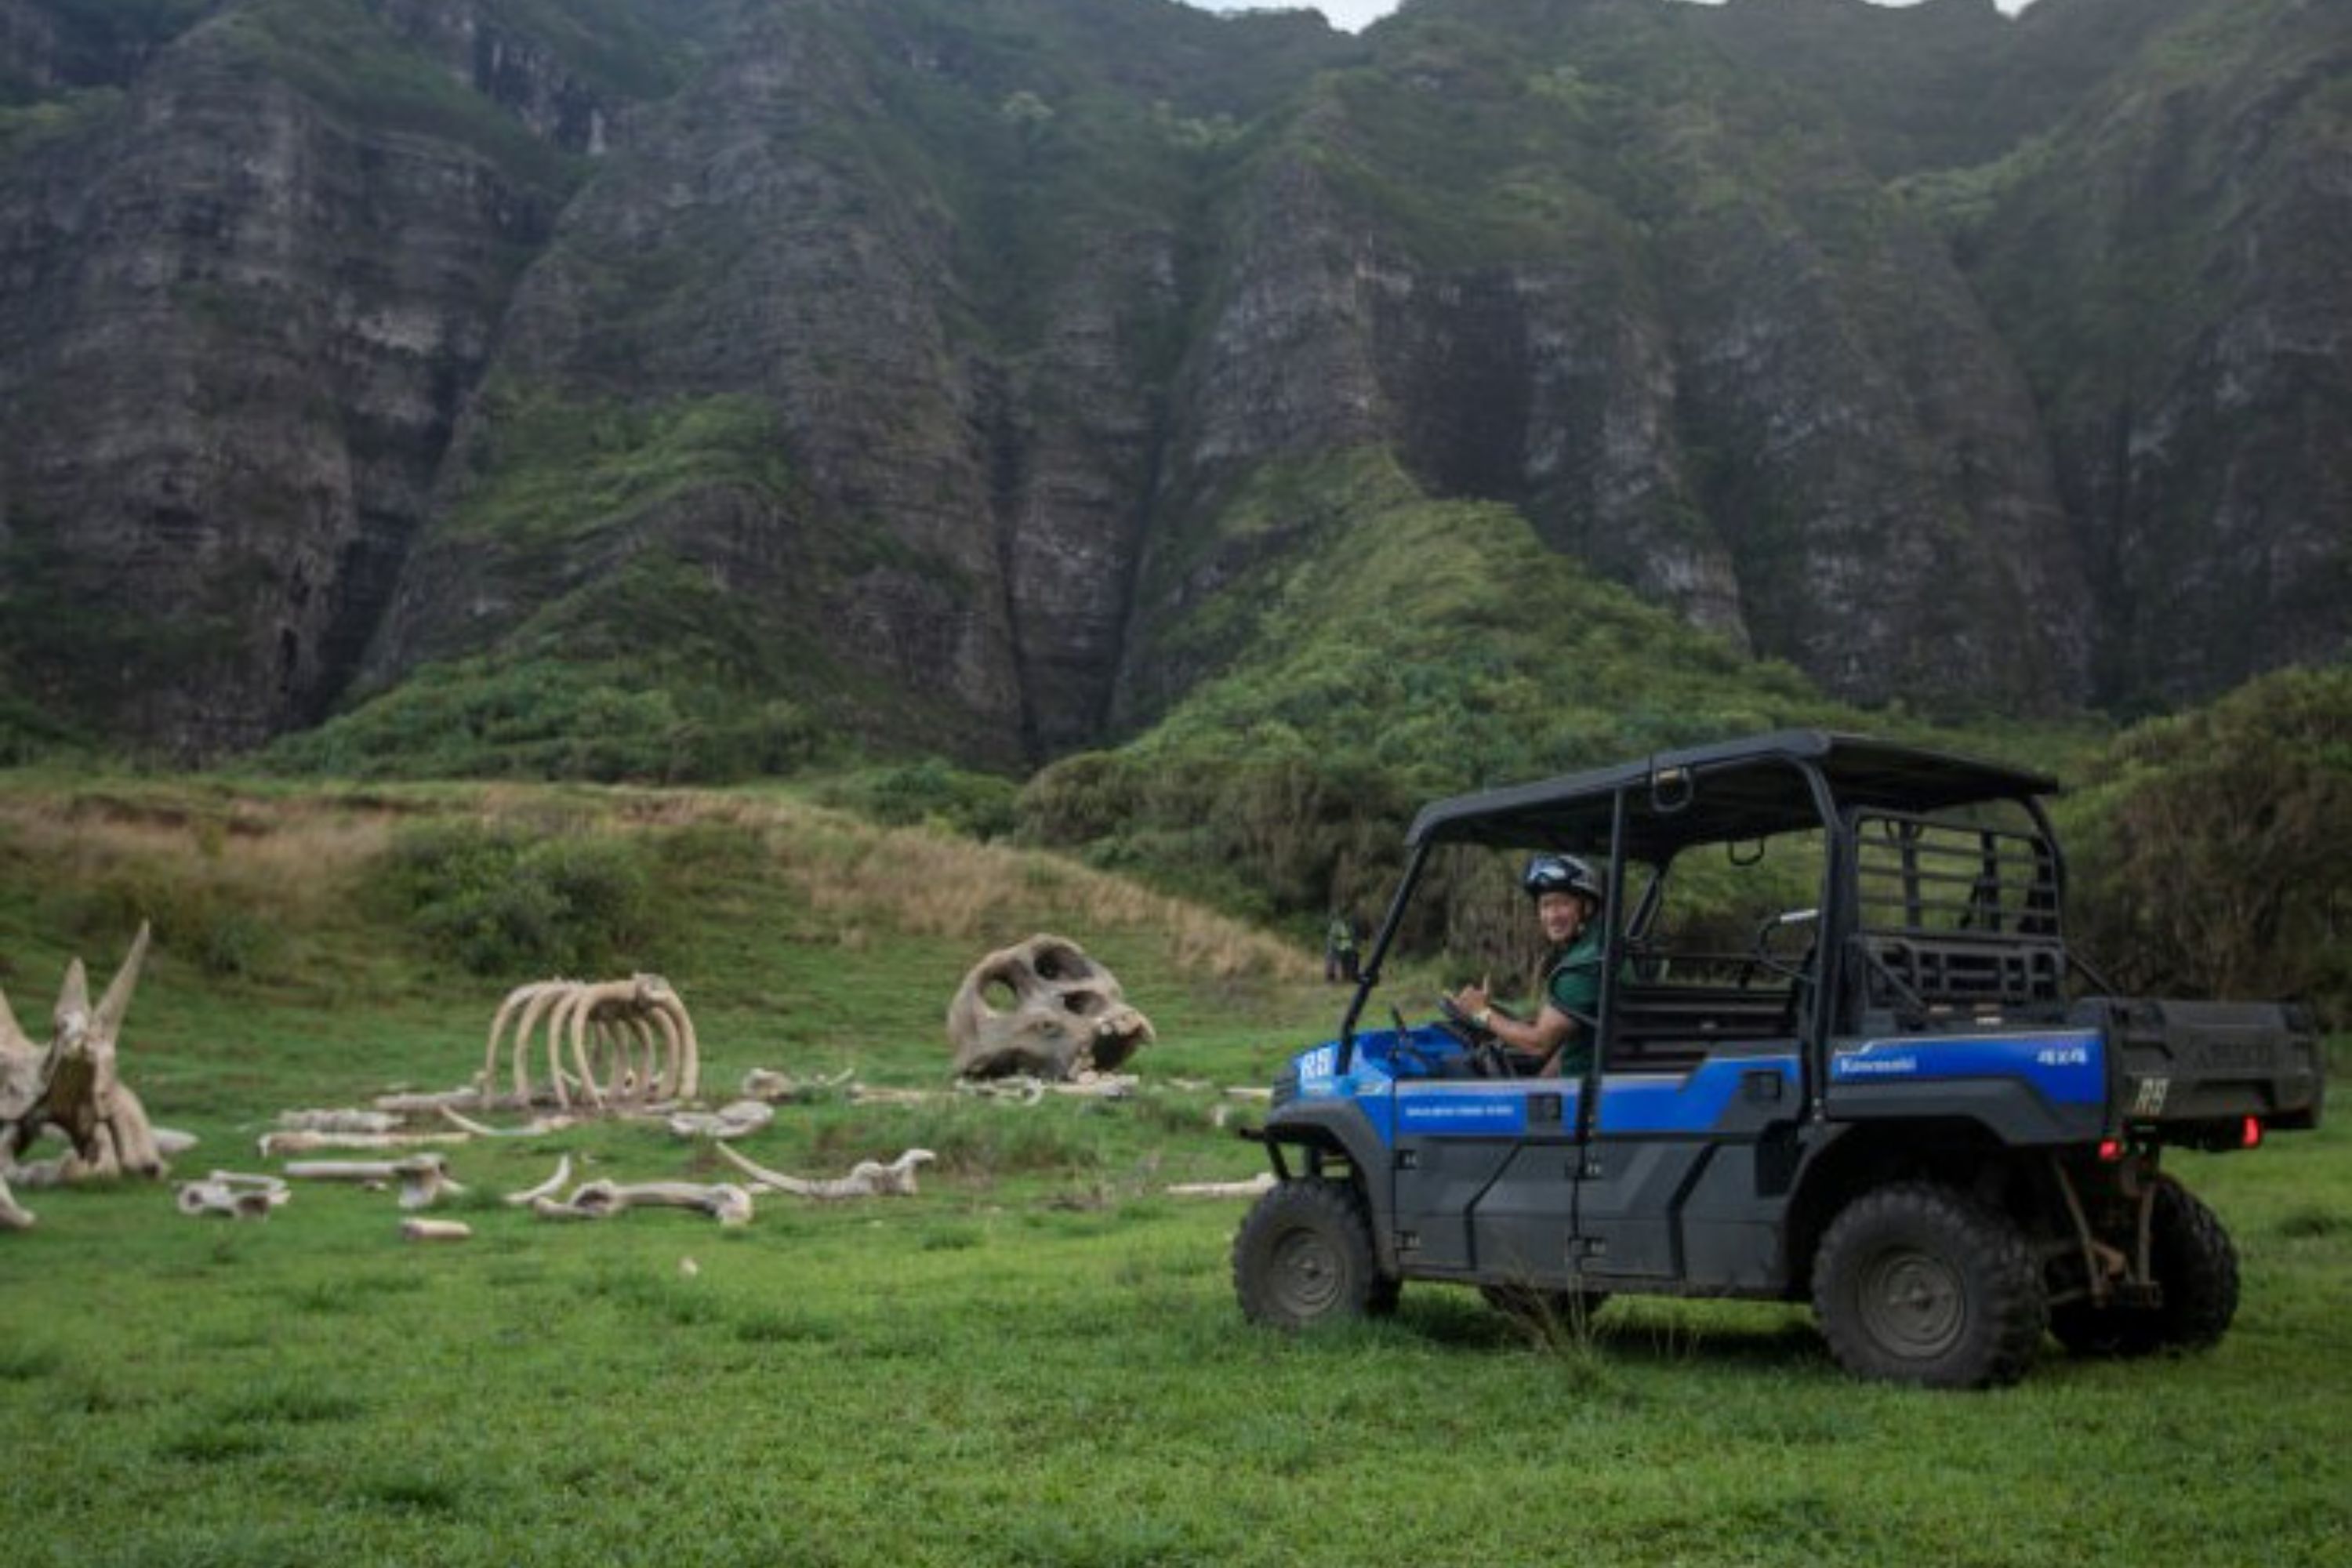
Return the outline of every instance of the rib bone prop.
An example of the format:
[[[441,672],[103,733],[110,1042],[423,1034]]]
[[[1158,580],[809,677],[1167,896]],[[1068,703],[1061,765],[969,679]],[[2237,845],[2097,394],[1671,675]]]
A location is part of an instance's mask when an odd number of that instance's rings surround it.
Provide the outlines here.
[[[699,1057],[697,1033],[682,1001],[662,975],[639,973],[624,980],[592,983],[558,979],[520,985],[503,1000],[490,1025],[480,1083],[482,1103],[496,1099],[503,1057],[512,1105],[529,1106],[535,1092],[530,1075],[534,1054],[544,1056],[549,1091],[559,1109],[571,1110],[575,1089],[592,1109],[693,1099],[698,1092]]]
[[[516,1128],[497,1128],[470,1118],[446,1104],[438,1104],[434,1109],[441,1119],[470,1136],[490,1138],[524,1138],[536,1137],[570,1128],[575,1124],[574,1119],[565,1116],[535,1118],[525,1125]]]
[[[551,1199],[571,1182],[572,1171],[572,1160],[568,1153],[561,1157],[555,1173],[546,1181],[532,1188],[505,1195],[503,1201],[510,1206],[530,1206],[541,1199]]]

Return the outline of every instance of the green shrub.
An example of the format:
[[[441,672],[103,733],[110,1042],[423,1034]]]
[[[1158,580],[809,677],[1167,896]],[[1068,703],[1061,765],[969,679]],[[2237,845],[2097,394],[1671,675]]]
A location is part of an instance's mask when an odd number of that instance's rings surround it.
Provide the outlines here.
[[[965,771],[935,757],[910,763],[863,771],[829,782],[817,792],[822,803],[846,809],[890,826],[933,823],[983,840],[1009,836],[1018,823],[1015,804],[1021,786],[1004,777]]]
[[[47,761],[69,761],[97,756],[99,748],[90,739],[42,709],[0,689],[0,767],[16,767]],[[0,679],[6,679],[5,668],[0,668]]]
[[[802,708],[785,700],[749,700],[692,679],[653,685],[646,671],[614,663],[472,658],[423,668],[401,686],[314,731],[285,738],[264,753],[261,763],[272,771],[378,779],[504,777],[614,783],[711,783],[793,772],[818,754],[819,728]]]
[[[485,976],[558,972],[583,974],[611,966],[642,944],[650,928],[648,879],[635,847],[618,838],[562,837],[533,839],[507,827],[457,823],[410,829],[389,848],[380,884],[418,939],[435,956]]]
[[[288,934],[276,911],[258,901],[263,896],[254,889],[234,887],[160,859],[148,865],[111,867],[46,889],[38,900],[38,917],[43,927],[74,946],[94,952],[118,950],[142,921],[151,922],[158,947],[191,963],[210,977],[254,980],[269,978],[281,967]]]
[[[2088,771],[2095,783],[2065,811],[2075,875],[2074,942],[2123,989],[2237,997],[2298,997],[2314,1003],[2336,1027],[2352,1019],[2352,668],[2288,669],[2257,680],[2204,709],[2143,724],[2121,736]]]

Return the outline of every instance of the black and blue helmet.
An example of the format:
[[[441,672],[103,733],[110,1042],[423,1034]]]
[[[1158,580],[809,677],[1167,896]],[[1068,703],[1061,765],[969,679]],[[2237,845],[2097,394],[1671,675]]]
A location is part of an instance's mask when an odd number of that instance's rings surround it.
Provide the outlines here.
[[[1532,899],[1551,892],[1570,892],[1592,900],[1597,905],[1605,900],[1601,883],[1586,861],[1572,856],[1552,853],[1538,853],[1531,858],[1521,878],[1522,886]]]

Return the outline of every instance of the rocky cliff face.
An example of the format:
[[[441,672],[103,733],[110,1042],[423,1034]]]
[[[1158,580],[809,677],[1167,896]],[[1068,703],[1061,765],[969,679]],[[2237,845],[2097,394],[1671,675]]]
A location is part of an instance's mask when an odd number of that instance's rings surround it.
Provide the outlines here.
[[[1866,700],[1977,693],[2033,707],[2077,700],[2087,688],[2084,589],[2027,384],[1939,239],[1883,191],[1832,120],[1802,100],[1748,82],[1682,12],[1602,0],[1570,7],[1483,0],[1413,11],[1387,32],[1368,68],[1327,84],[1260,166],[1230,230],[1239,237],[1187,380],[1174,462],[1179,503],[1258,460],[1355,444],[1389,444],[1432,492],[1509,501],[1550,542],[1740,645],[1791,659],[1839,693]],[[1164,507],[1155,552],[1191,568],[1147,572],[1128,693],[1139,717],[1188,687],[1199,671],[1152,658],[1154,625],[1181,618],[1267,540],[1202,549],[1187,527],[1214,508]]]
[[[226,7],[144,61],[124,60],[123,86],[26,134],[0,172],[0,497],[5,497],[5,637],[21,683],[49,703],[194,754],[218,754],[318,717],[345,687],[424,516],[460,391],[477,379],[513,276],[545,240],[573,177],[500,121],[467,121],[474,100],[404,59],[398,75],[341,94],[319,88],[317,74],[341,69],[295,6]],[[393,108],[449,115],[448,129],[418,132]]]
[[[2042,708],[2197,695],[2255,668],[2342,649],[2346,387],[2345,20],[2320,2],[2043,0],[2017,23],[1974,0],[1883,14],[1847,0],[1423,0],[1359,41],[1301,16],[1216,18],[1159,0],[804,0],[784,4],[189,0],[95,31],[84,6],[0,0],[0,670],[19,698],[194,755],[242,748],[447,660],[605,659],[640,681],[699,682],[728,702],[788,697],[829,726],[1009,766],[1091,743],[1159,715],[1242,647],[1212,610],[1223,587],[1310,539],[1313,521],[1230,505],[1268,465],[1384,448],[1424,491],[1516,507],[1545,542],[1744,648],[1788,658],[1845,697]]]
[[[467,524],[467,474],[502,464],[496,405],[477,406],[447,491],[453,525],[427,534],[379,641],[375,668],[385,680],[418,661],[480,649],[578,584],[579,553],[664,552],[722,579],[804,658],[774,679],[820,703],[847,689],[887,694],[840,712],[879,733],[1009,765],[1102,732],[1164,405],[1164,358],[1181,332],[1180,228],[1187,186],[1160,169],[1179,150],[1132,139],[1139,112],[1089,108],[1082,75],[1049,102],[1050,68],[913,5],[757,10],[689,89],[645,116],[633,147],[607,161],[514,297],[489,385],[530,389],[591,419],[598,407],[744,396],[760,405],[790,483],[755,497],[719,474],[574,523],[569,563]],[[1197,31],[1218,24],[1176,11],[1158,20]]]
[[[1961,236],[1979,285],[2038,391],[2069,515],[2100,581],[2096,700],[2137,710],[2194,700],[2280,665],[2341,657],[2352,588],[2352,301],[2344,267],[2352,225],[2352,13],[2315,0],[2252,0],[2242,5],[2201,9],[2147,40],[2130,62],[2078,107],[2045,147],[2018,160],[1995,205]]]

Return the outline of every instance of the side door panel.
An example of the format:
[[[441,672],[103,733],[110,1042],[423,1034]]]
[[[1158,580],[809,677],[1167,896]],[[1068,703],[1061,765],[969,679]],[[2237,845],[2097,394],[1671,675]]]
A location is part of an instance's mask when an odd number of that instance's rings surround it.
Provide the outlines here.
[[[1582,1272],[1598,1282],[1675,1280],[1700,1288],[1756,1289],[1759,1268],[1777,1255],[1777,1205],[1759,1198],[1760,1146],[1793,1127],[1801,1112],[1800,1062],[1792,1042],[1727,1045],[1686,1072],[1606,1073],[1600,1079],[1591,1135],[1577,1186],[1575,1239]]]
[[[1408,1270],[1437,1274],[1500,1271],[1510,1278],[1553,1279],[1565,1268],[1571,1232],[1577,1087],[1550,1080],[1399,1083],[1394,1100],[1393,1188],[1400,1257]]]
[[[1528,1107],[1529,1122],[1520,1141],[1474,1211],[1472,1239],[1474,1262],[1483,1279],[1546,1287],[1566,1285],[1572,1272],[1574,1184],[1580,1160],[1575,1131],[1580,1088],[1553,1080],[1535,1080],[1518,1088]]]

